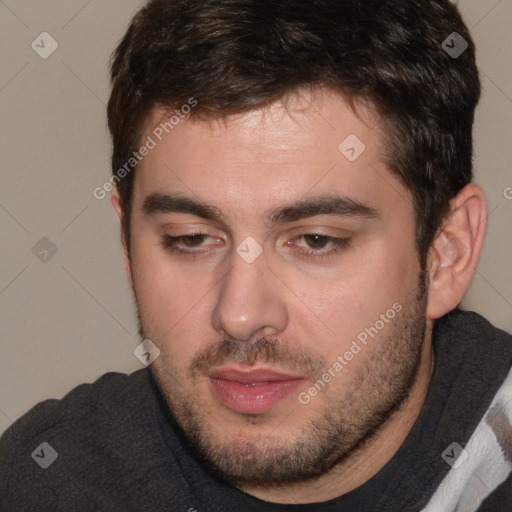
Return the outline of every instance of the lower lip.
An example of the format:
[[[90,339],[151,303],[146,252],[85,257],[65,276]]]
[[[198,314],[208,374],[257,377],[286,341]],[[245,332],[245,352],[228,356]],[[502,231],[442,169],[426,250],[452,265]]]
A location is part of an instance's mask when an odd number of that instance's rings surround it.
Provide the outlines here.
[[[225,406],[235,412],[249,414],[261,414],[267,412],[303,385],[304,379],[296,379],[285,381],[272,381],[254,385],[247,385],[234,381],[214,378],[210,378],[210,387],[215,397]]]

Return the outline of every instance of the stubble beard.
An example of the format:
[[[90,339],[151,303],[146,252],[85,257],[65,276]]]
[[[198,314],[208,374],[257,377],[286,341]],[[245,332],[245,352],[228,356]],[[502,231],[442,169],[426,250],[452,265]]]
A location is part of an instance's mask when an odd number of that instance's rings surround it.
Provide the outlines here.
[[[403,307],[402,312],[392,319],[387,334],[379,333],[362,351],[371,351],[363,368],[359,367],[353,379],[341,390],[335,390],[335,380],[320,393],[325,397],[323,408],[291,437],[290,432],[260,435],[251,432],[266,420],[263,416],[240,415],[240,431],[244,431],[244,435],[222,437],[218,423],[208,415],[192,393],[187,396],[181,384],[175,381],[178,373],[153,362],[151,371],[177,425],[192,451],[212,473],[237,487],[275,488],[284,485],[310,481],[327,473],[340,464],[359,448],[371,442],[382,427],[407,400],[416,380],[420,364],[426,328],[426,308],[427,286],[423,272],[415,294]],[[223,350],[223,362],[233,361],[244,362],[260,360],[277,364],[288,363],[279,343],[260,338],[248,349],[240,341],[229,350],[229,342],[218,347]],[[298,364],[303,364],[307,356],[302,353],[289,356]],[[190,369],[197,367],[203,353],[195,357]],[[143,337],[145,331],[139,309],[140,332]],[[302,405],[297,400],[297,408],[310,407],[314,404]],[[216,350],[216,362],[221,358]],[[205,358],[213,364],[215,358]],[[316,365],[312,361],[309,371]]]

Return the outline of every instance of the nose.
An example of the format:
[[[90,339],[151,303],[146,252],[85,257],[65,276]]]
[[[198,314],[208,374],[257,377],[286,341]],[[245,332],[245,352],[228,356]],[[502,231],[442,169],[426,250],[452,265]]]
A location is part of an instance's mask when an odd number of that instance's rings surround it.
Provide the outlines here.
[[[277,335],[285,330],[288,323],[288,312],[283,288],[272,272],[268,268],[264,252],[253,263],[248,263],[235,252],[232,259],[232,267],[221,283],[212,316],[212,324],[215,330],[227,337],[242,341],[247,341],[257,337]]]

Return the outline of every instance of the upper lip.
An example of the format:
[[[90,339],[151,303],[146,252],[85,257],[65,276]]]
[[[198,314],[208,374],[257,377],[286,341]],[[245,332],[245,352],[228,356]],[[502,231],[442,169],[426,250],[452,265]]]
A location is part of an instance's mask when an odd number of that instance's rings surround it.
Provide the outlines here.
[[[217,368],[208,373],[209,378],[240,382],[241,383],[261,382],[282,381],[288,381],[292,380],[303,379],[302,376],[269,369],[250,369],[228,368]]]

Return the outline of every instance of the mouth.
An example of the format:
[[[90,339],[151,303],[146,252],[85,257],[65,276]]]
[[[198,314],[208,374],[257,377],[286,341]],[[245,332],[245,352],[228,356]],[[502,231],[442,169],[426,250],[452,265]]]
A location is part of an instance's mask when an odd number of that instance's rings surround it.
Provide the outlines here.
[[[234,412],[249,414],[261,414],[269,411],[305,384],[306,379],[301,376],[268,369],[246,369],[232,367],[216,369],[208,374],[210,389],[215,398],[223,405]]]

